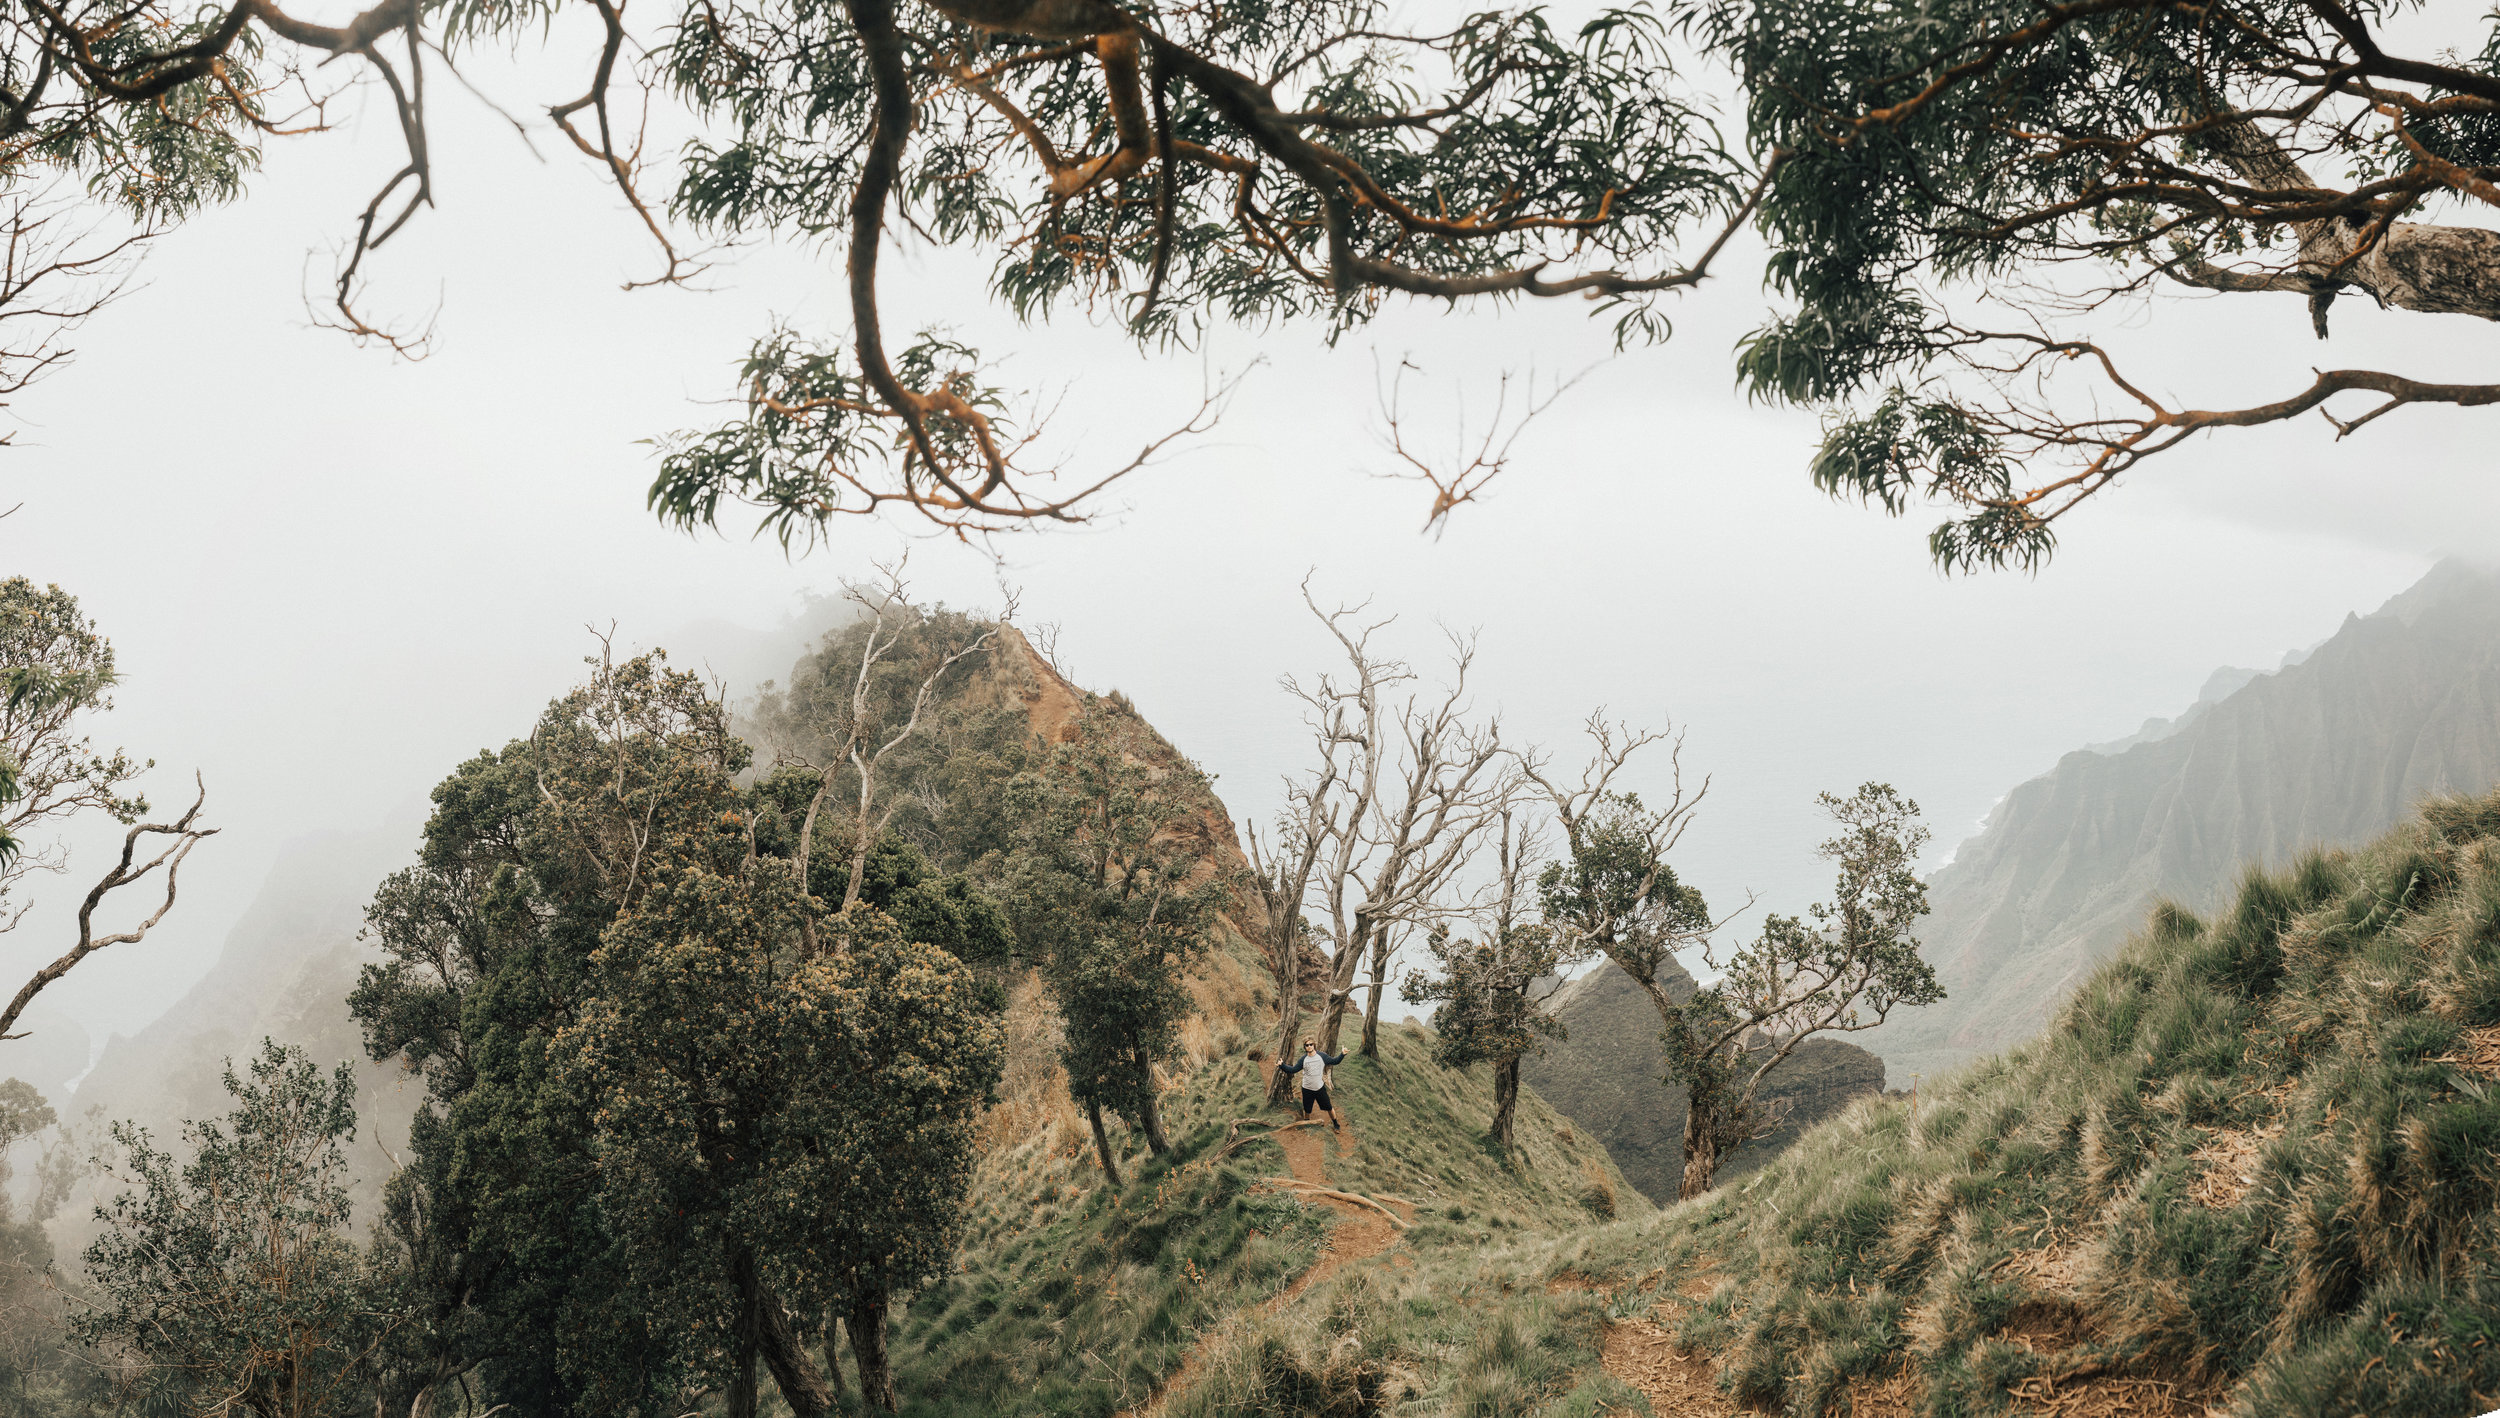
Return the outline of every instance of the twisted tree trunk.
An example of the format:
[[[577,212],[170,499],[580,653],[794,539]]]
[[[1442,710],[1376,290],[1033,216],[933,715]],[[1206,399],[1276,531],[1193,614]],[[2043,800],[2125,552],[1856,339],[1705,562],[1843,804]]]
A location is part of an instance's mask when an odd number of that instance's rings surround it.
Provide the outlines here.
[[[1520,1087],[1521,1059],[1514,1056],[1495,1063],[1494,1074],[1496,1108],[1491,1127],[1491,1135],[1497,1146],[1506,1151],[1512,1146],[1516,1106]]]
[[[1086,1109],[1092,1133],[1097,1146],[1099,1161],[1109,1185],[1117,1187],[1123,1184],[1109,1139],[1099,1103],[1087,1102]],[[853,1342],[855,1357],[859,1352],[859,1339],[854,1335]]]
[[[733,1346],[734,1358],[724,1399],[726,1418],[756,1418],[758,1407],[757,1379],[760,1344],[760,1318],[755,1287],[751,1282],[752,1272],[751,1257],[733,1261],[733,1270],[741,1292],[740,1303],[734,1322]]]
[[[1292,1057],[1303,1015],[1301,1002],[1300,951],[1292,923],[1298,920],[1298,911],[1283,929],[1284,938],[1277,945],[1275,971],[1280,1015],[1274,1061],[1279,1066]],[[1290,1075],[1270,1069],[1265,1101],[1269,1107],[1283,1106],[1292,1100],[1292,1082]]]
[[[1377,1058],[1377,1033],[1380,1010],[1386,982],[1389,953],[1387,931],[1383,929],[1376,933],[1371,948],[1369,994],[1365,1009],[1359,1053],[1366,1057]]]
[[[761,1359],[796,1418],[819,1418],[832,1408],[832,1394],[780,1300],[762,1283],[753,1251],[743,1249],[731,1258],[732,1279],[740,1294],[737,1341],[739,1357],[726,1403],[734,1418],[752,1418],[757,1410],[757,1360]]]
[[[888,1297],[881,1288],[867,1288],[854,1298],[847,1324],[864,1400],[872,1409],[891,1413],[900,1407],[886,1345],[885,1326]]]
[[[1170,1154],[1171,1146],[1162,1121],[1150,1069],[1142,1093],[1139,1109],[1140,1121],[1150,1152],[1157,1157]]]
[[[1684,1163],[1678,1190],[1678,1200],[1689,1200],[1707,1193],[1714,1186],[1716,1169],[1719,1164],[1726,1123],[1720,1101],[1713,1093],[1691,1089],[1683,1143]]]
[[[818,1369],[803,1340],[777,1296],[759,1287],[758,1297],[759,1321],[757,1332],[761,1356],[795,1418],[819,1418],[833,1409],[834,1390]]]
[[[1366,957],[1372,932],[1377,929],[1368,914],[1357,912],[1354,938],[1330,972],[1326,1020],[1319,1043],[1322,1051],[1333,1055],[1342,1052],[1340,1044],[1343,1024],[1353,996],[1359,971]]]

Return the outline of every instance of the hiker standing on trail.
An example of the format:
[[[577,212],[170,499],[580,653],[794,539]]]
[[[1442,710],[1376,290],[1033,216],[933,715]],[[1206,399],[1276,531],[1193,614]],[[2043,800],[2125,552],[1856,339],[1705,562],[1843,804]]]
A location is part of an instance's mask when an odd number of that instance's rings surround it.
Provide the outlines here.
[[[1300,1090],[1303,1116],[1308,1119],[1314,1107],[1327,1114],[1332,1130],[1342,1134],[1342,1127],[1334,1112],[1327,1084],[1329,1069],[1343,1062],[1345,1054],[1328,1055],[1319,1051],[1314,1040],[1305,1039],[1301,1060],[1280,1062],[1278,1072],[1283,1073],[1300,1072]]]

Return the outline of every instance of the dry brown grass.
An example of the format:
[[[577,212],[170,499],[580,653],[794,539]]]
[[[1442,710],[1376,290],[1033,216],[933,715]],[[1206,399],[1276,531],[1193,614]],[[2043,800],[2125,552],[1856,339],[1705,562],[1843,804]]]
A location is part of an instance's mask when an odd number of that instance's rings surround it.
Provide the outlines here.
[[[1177,1039],[1181,1050],[1180,1063],[1187,1068],[1202,1067],[1220,1056],[1215,1040],[1215,1035],[1202,1015],[1192,1015],[1182,1021],[1177,1031]]]
[[[1029,971],[1013,985],[1003,1020],[1007,1056],[998,1092],[999,1100],[982,1119],[981,1144],[984,1151],[1001,1151],[1038,1139],[1052,1155],[1075,1156],[1089,1145],[1088,1130],[1069,1093],[1059,1059],[1063,1025],[1037,973]]]
[[[2465,1030],[2457,1050],[2430,1061],[2453,1065],[2486,1078],[2500,1079],[2500,1025]]]
[[[1915,1418],[1919,1411],[1923,1388],[1916,1376],[1904,1370],[1885,1378],[1859,1377],[1851,1379],[1847,1387],[1851,1418]]]
[[[2007,1391],[2041,1418],[2205,1418],[2210,1411],[2204,1394],[2179,1383],[2156,1378],[2094,1374],[2061,1378],[2042,1376],[2018,1381]]]
[[[1655,1321],[1635,1318],[1607,1326],[1601,1362],[1606,1372],[1644,1395],[1659,1418],[1734,1418],[1739,1410],[1716,1383],[1715,1368],[1706,1357],[1679,1348],[1670,1330]]]
[[[2016,1252],[2001,1263],[2001,1268],[2025,1279],[2034,1290],[2053,1295],[2071,1294],[2076,1288],[2087,1268],[2087,1259],[2082,1249],[2072,1245],[2052,1245],[2047,1247]]]
[[[2238,1204],[2255,1184],[2260,1155],[2266,1144],[2284,1135],[2285,1127],[2278,1123],[2251,1129],[2219,1129],[2208,1142],[2190,1155],[2202,1168],[2190,1188],[2190,1197],[2208,1209],[2223,1210]]]

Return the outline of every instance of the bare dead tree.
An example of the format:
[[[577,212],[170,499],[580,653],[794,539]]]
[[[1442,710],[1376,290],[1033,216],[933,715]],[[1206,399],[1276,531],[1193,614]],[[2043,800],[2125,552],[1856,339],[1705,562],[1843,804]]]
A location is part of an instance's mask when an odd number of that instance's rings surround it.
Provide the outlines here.
[[[1475,652],[1473,640],[1452,635],[1453,677],[1439,701],[1427,703],[1410,697],[1397,711],[1393,791],[1376,797],[1369,821],[1354,829],[1367,834],[1366,855],[1371,859],[1362,912],[1370,925],[1362,959],[1340,960],[1326,1030],[1326,1047],[1334,1051],[1354,982],[1350,968],[1368,961],[1368,979],[1359,1053],[1376,1057],[1379,1012],[1390,974],[1393,933],[1428,926],[1466,909],[1446,896],[1516,793],[1497,722],[1468,723],[1467,681]]]
[[[880,705],[878,672],[920,619],[904,576],[906,561],[880,567],[878,583],[846,583],[844,595],[863,610],[866,635],[847,694],[788,699],[776,732],[785,741],[776,749],[778,762],[813,771],[819,779],[800,828],[795,871],[806,892],[819,818],[841,788],[848,789],[849,838],[846,880],[838,911],[850,911],[858,902],[869,857],[907,798],[883,789],[878,775],[887,758],[917,735],[941,681],[956,666],[989,650],[1001,627],[1011,623],[1016,609],[1012,594],[997,618],[962,645],[932,648],[914,667],[919,681],[898,719]],[[812,922],[802,926],[809,952],[817,948]]]
[[[1326,754],[1308,779],[1286,781],[1287,807],[1279,815],[1272,841],[1262,842],[1254,823],[1244,822],[1244,838],[1253,869],[1252,882],[1263,908],[1265,941],[1279,1012],[1275,1059],[1287,1060],[1301,1025],[1306,924],[1304,908],[1313,874],[1333,835],[1332,810],[1342,764],[1334,754]],[[1290,1074],[1267,1070],[1267,1106],[1283,1104],[1294,1083]]]
[[[1548,382],[1541,391],[1534,370],[1521,377],[1506,370],[1498,377],[1492,410],[1480,429],[1471,434],[1463,407],[1452,424],[1450,441],[1455,456],[1438,456],[1413,433],[1405,402],[1407,375],[1422,372],[1409,358],[1402,358],[1384,383],[1375,369],[1375,390],[1380,441],[1402,468],[1387,476],[1426,483],[1434,494],[1424,525],[1426,531],[1438,531],[1457,507],[1471,502],[1510,465],[1517,441],[1534,421],[1587,376],[1587,371]]]
[[[170,824],[141,823],[128,829],[118,861],[85,895],[77,916],[77,939],[71,949],[32,975],[0,1013],[0,1039],[24,1038],[26,1034],[9,1032],[36,995],[100,948],[140,942],[171,911],[177,899],[178,871],[195,845],[220,830],[196,826],[206,796],[203,784],[194,803],[180,818]],[[94,920],[97,911],[113,893],[144,882],[162,868],[164,895],[154,911],[136,925],[124,930],[99,933]],[[142,837],[169,838],[158,853],[134,866]]]
[[[1320,675],[1308,687],[1288,676],[1285,687],[1304,702],[1321,766],[1305,775],[1305,787],[1329,784],[1333,800],[1323,804],[1305,795],[1297,845],[1310,864],[1297,870],[1315,903],[1301,912],[1326,938],[1324,1018],[1318,1033],[1324,1052],[1337,1052],[1345,1019],[1368,964],[1370,974],[1361,1052],[1376,1055],[1378,1008],[1387,983],[1394,935],[1456,909],[1445,897],[1510,791],[1497,725],[1470,723],[1466,688],[1475,648],[1468,639],[1452,636],[1453,678],[1437,699],[1392,695],[1415,676],[1410,668],[1375,651],[1371,639],[1391,621],[1359,624],[1360,606],[1322,612],[1305,581],[1304,598],[1346,655],[1347,676]]]
[[[68,337],[123,292],[137,270],[139,253],[158,232],[154,222],[134,221],[84,209],[76,183],[63,177],[0,186],[0,405],[71,358]],[[0,432],[0,446],[14,441],[15,431]]]
[[[1342,680],[1323,671],[1307,685],[1289,674],[1280,683],[1303,704],[1318,763],[1297,783],[1289,781],[1289,801],[1300,809],[1292,831],[1279,837],[1280,849],[1289,838],[1296,860],[1290,879],[1276,872],[1278,890],[1290,885],[1296,894],[1270,915],[1273,922],[1290,912],[1295,933],[1276,962],[1282,991],[1277,1058],[1288,1060],[1301,1025],[1301,942],[1314,918],[1308,907],[1311,892],[1317,892],[1323,909],[1315,923],[1326,932],[1325,981],[1320,1004],[1332,1020],[1342,1017],[1340,974],[1358,960],[1370,921],[1350,899],[1364,853],[1360,825],[1369,818],[1381,784],[1385,727],[1383,693],[1412,675],[1404,666],[1374,652],[1370,641],[1391,621],[1362,622],[1368,603],[1323,611],[1313,596],[1308,575],[1301,588],[1305,603],[1346,655],[1349,677]],[[1281,1103],[1287,1095],[1288,1076],[1270,1074],[1269,1104]]]

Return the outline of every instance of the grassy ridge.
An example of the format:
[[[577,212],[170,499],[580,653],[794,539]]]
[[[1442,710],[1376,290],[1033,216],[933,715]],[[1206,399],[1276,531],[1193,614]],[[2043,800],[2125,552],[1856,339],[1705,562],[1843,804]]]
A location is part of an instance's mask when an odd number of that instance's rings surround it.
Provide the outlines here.
[[[2046,1036],[1931,1087],[1923,1100],[1861,1101],[1752,1178],[1657,1217],[1516,1247],[1504,1277],[1472,1276],[1456,1263],[1407,1281],[1406,1306],[1435,1293],[1473,1293],[1472,1332],[1556,1358],[1534,1405],[1510,1408],[1449,1396],[1452,1414],[1584,1411],[1599,1383],[1593,1312],[1633,1316],[1681,1293],[1702,1298],[1674,1310],[1679,1337],[1717,1356],[1721,1383],[1746,1407],[1802,1415],[1843,1413],[1878,1380],[1907,1388],[1916,1411],[1939,1418],[2036,1410],[2045,1399],[2129,1391],[2192,1413],[2211,1403],[2244,1418],[2466,1418],[2500,1401],[2500,797],[2432,802],[2414,822],[2360,852],[2309,855],[2284,872],[2249,875],[2231,912],[2208,922],[2169,907],[2064,1005]],[[1357,1326],[1341,1362],[1393,1369],[1435,1352],[1413,1317],[1388,1312]],[[1606,1279],[1605,1300],[1553,1288],[1582,1274]]]
[[[1227,1122],[1259,1113],[1267,1063],[1250,1058],[1238,1032],[1227,1032],[1215,1055],[1186,1072],[1163,1101],[1176,1149],[1168,1159],[1128,1158],[1125,1187],[1103,1188],[1089,1148],[1042,1129],[985,1161],[970,1230],[956,1273],[914,1297],[900,1317],[893,1349],[909,1415],[981,1414],[1109,1415],[1143,1401],[1201,1339],[1280,1291],[1316,1259],[1330,1215],[1255,1184],[1286,1169],[1277,1145],[1261,1140],[1219,1157]],[[1593,1141],[1577,1134],[1531,1094],[1521,1100],[1518,1153],[1506,1161],[1481,1143],[1491,1112],[1491,1081],[1482,1069],[1455,1075],[1432,1066],[1421,1030],[1383,1028],[1379,1061],[1351,1059],[1337,1071],[1336,1095],[1358,1141],[1343,1154],[1329,1150],[1330,1181],[1341,1188],[1411,1198],[1426,1215],[1399,1250],[1474,1252],[1541,1229],[1584,1225],[1608,1206],[1649,1211]]]

